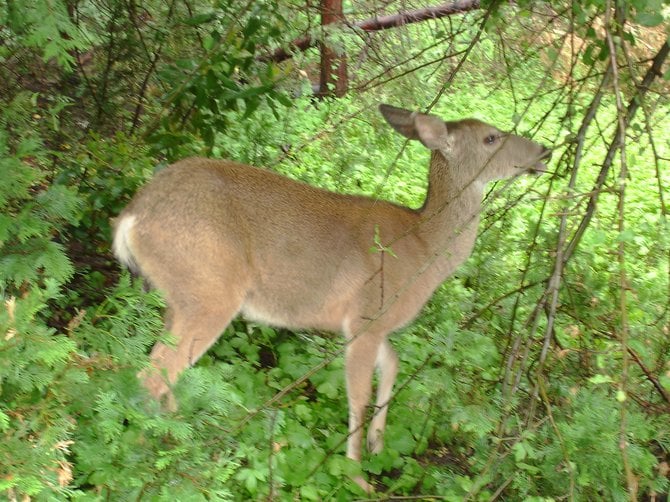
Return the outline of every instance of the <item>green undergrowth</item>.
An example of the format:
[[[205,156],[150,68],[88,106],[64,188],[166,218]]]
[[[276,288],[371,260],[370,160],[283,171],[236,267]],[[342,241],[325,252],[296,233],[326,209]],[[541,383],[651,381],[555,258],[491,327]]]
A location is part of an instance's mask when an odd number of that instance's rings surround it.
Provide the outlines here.
[[[546,287],[554,268],[562,215],[573,232],[580,223],[615,124],[616,100],[605,96],[573,189],[568,187],[576,129],[595,91],[587,86],[568,104],[556,99],[538,55],[501,68],[494,32],[487,35],[452,81],[452,66],[430,67],[381,86],[337,100],[316,101],[307,96],[291,96],[290,70],[254,64],[255,45],[272,44],[290,24],[279,5],[269,2],[239,16],[238,30],[224,31],[228,3],[195,15],[183,4],[173,14],[156,7],[166,25],[151,32],[166,61],[139,104],[123,94],[142,86],[133,70],[149,34],[140,35],[121,2],[110,2],[118,10],[92,17],[89,35],[76,30],[64,4],[40,28],[33,9],[24,22],[3,13],[0,22],[15,31],[0,57],[17,71],[6,74],[0,117],[0,497],[9,500],[349,500],[367,497],[350,478],[363,472],[378,488],[378,495],[448,500],[629,500],[621,438],[641,496],[651,498],[669,491],[670,433],[666,397],[670,392],[670,337],[668,331],[669,228],[664,210],[670,175],[653,160],[670,157],[662,132],[670,129],[666,102],[650,123],[660,140],[650,144],[642,120],[630,127],[624,229],[620,229],[616,172],[609,173],[591,223],[564,269],[549,338]],[[442,90],[433,112],[449,120],[473,116],[555,147],[549,173],[487,187],[478,243],[472,256],[437,292],[416,321],[390,338],[402,360],[382,454],[365,456],[361,467],[345,458],[347,419],[341,337],[327,333],[290,332],[236,320],[197,365],[185,372],[174,389],[180,405],[175,413],[163,411],[142,389],[135,375],[149,364],[148,351],[157,340],[172,341],[162,328],[163,299],[118,267],[110,254],[112,219],[154,171],[187,154],[210,155],[258,165],[327,189],[371,196],[418,208],[424,200],[429,153],[417,142],[406,144],[375,111],[380,102],[421,110]],[[120,60],[87,68],[88,81],[75,72],[74,51],[94,50],[101,43]],[[629,338],[625,348],[621,339],[622,268]],[[472,24],[455,46],[463,50],[477,28]],[[21,79],[40,74],[30,89],[18,90]],[[136,109],[153,118],[132,126]],[[104,102],[91,99],[90,89],[105,89]],[[623,350],[629,355],[627,381],[622,377]],[[373,61],[361,63],[363,72],[381,71]],[[118,20],[111,40],[102,28]],[[191,86],[179,86],[190,71],[195,75]],[[615,251],[624,242],[625,264]],[[513,88],[500,82],[512,81],[528,83]],[[53,8],[40,1],[35,9]],[[438,57],[437,47],[424,56]],[[425,36],[446,36],[439,30]]]

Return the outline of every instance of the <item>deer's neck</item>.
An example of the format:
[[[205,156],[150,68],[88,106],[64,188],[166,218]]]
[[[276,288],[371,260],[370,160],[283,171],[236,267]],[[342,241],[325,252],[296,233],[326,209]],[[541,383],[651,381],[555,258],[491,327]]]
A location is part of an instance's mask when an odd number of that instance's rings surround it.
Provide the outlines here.
[[[448,165],[446,160],[439,152],[432,152],[428,191],[424,206],[419,210],[421,217],[420,233],[426,242],[430,243],[433,252],[446,258],[456,266],[470,254],[475,240],[481,207],[484,183],[464,178],[457,167]]]

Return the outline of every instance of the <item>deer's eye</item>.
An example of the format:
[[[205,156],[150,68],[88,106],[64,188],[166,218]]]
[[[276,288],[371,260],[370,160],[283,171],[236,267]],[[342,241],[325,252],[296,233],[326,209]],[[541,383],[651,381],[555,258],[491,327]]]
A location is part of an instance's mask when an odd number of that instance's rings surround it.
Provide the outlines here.
[[[498,138],[498,136],[494,134],[490,134],[492,135],[488,135],[484,140],[485,144],[490,145],[494,144]]]

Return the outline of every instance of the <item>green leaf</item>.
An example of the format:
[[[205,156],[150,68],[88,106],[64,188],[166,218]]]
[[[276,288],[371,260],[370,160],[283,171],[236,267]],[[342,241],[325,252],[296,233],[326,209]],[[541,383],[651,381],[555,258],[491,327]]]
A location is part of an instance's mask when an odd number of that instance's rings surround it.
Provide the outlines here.
[[[217,14],[214,10],[213,12],[199,14],[182,20],[183,23],[190,26],[195,26],[207,23],[212,21],[217,18]]]
[[[257,109],[261,103],[260,99],[256,97],[252,97],[245,101],[245,111],[243,117],[243,119],[249,118]]]
[[[541,471],[541,469],[535,466],[521,462],[520,462],[516,464],[519,468],[532,474],[539,474]]]
[[[456,481],[460,488],[465,491],[468,492],[472,489],[473,485],[473,482],[471,478],[464,476],[459,476],[456,476]]]
[[[662,14],[658,12],[639,12],[635,17],[635,22],[643,26],[650,27],[654,27],[659,25],[664,22],[664,18]]]
[[[243,30],[243,33],[247,38],[252,36],[259,29],[262,24],[260,18],[256,16],[252,16],[247,23],[247,24]]]
[[[412,453],[416,443],[414,438],[410,430],[405,428],[395,429],[395,433],[389,434],[388,441],[388,446],[404,455],[408,455]]]
[[[636,234],[634,230],[630,229],[626,229],[619,233],[617,241],[621,242],[632,242],[634,239]]]
[[[334,382],[327,380],[317,386],[317,392],[326,396],[330,399],[334,399],[338,397],[339,393],[339,386]]]
[[[10,424],[9,416],[7,415],[2,411],[0,411],[0,431],[4,432],[5,431],[9,428],[9,422]]]
[[[606,384],[613,383],[614,381],[610,376],[601,374],[597,374],[592,377],[590,377],[588,381],[593,384],[599,385],[600,384]]]
[[[319,493],[317,489],[314,485],[306,485],[300,488],[301,500],[319,500]]]
[[[279,92],[275,94],[276,99],[284,106],[288,108],[289,108],[293,106],[293,102],[285,93]]]
[[[670,371],[667,372],[667,373],[660,376],[659,379],[660,384],[665,388],[665,389],[670,390]]]
[[[523,443],[519,442],[514,445],[512,449],[514,452],[514,456],[515,460],[517,463],[526,458],[527,454],[526,450],[524,447]]]

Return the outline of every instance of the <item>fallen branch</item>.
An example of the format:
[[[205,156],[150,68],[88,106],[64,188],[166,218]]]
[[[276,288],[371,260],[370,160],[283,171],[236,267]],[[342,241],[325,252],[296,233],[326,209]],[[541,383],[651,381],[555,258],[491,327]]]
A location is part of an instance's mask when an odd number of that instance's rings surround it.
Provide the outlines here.
[[[384,30],[431,19],[436,19],[473,10],[480,9],[480,0],[459,0],[436,6],[423,8],[392,15],[377,17],[353,23],[347,23],[346,26],[367,32]],[[280,48],[268,55],[262,55],[258,59],[264,62],[281,62],[291,58],[295,52],[301,52],[318,44],[319,39],[308,35],[290,42],[286,48]]]

